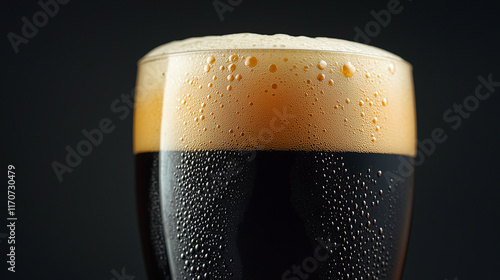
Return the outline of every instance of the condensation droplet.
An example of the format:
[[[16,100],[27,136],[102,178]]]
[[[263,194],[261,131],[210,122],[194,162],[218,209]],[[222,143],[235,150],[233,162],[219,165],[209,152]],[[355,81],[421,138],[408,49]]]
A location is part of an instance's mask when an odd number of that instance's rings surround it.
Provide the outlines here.
[[[327,63],[323,60],[322,60],[318,63],[317,67],[322,70],[326,68],[327,67]]]
[[[232,86],[230,85],[228,85],[227,88],[228,91],[232,90]]]
[[[366,116],[365,115],[364,111],[363,113],[362,111],[360,115],[362,116],[360,117],[362,117]]]
[[[282,59],[284,60],[282,61],[287,62],[288,60],[288,58],[286,57]]]
[[[275,82],[273,85],[272,83],[272,87],[273,89],[277,89],[278,87],[278,86]]]
[[[387,100],[388,99],[384,98],[382,100],[382,105],[385,106],[387,105]]]
[[[365,76],[366,78],[370,78],[370,73],[366,73]]]
[[[246,59],[245,64],[245,65],[249,67],[253,67],[256,66],[257,62],[257,58],[253,56],[250,56]]]
[[[394,64],[390,63],[388,69],[391,74],[394,74],[395,72],[395,68]]]
[[[236,55],[232,55],[229,57],[229,61],[234,62],[235,62],[240,58]]]
[[[373,142],[377,141],[376,140],[376,137],[372,137],[371,140]]]
[[[333,85],[334,83],[333,79],[330,79],[329,81],[329,85]]]
[[[227,80],[229,81],[233,81],[234,80],[234,76],[231,74],[227,76]]]
[[[364,103],[361,99],[359,102],[359,106],[363,106]]]
[[[345,77],[349,77],[353,76],[356,71],[356,68],[349,62],[347,62],[347,63],[343,65],[341,70],[342,72]]]
[[[225,69],[225,66],[221,65],[219,69],[221,70],[221,71]]]
[[[350,103],[350,99],[348,98],[347,97],[345,101],[348,105]]]
[[[216,59],[215,58],[214,56],[209,56],[207,59],[207,63],[212,64],[214,63]]]
[[[234,64],[230,64],[228,68],[231,72],[235,70],[236,69],[236,65]]]
[[[269,71],[273,73],[277,71],[277,68],[275,64],[271,64],[268,69],[269,69]]]
[[[238,81],[242,79],[242,76],[239,74],[238,73],[235,77],[237,81],[238,79]]]
[[[377,123],[378,119],[377,117],[374,117],[372,121],[374,122],[372,123]]]
[[[204,70],[206,71],[204,72],[209,72],[211,68],[210,65],[205,65]]]
[[[376,126],[376,131],[380,131],[380,126]]]
[[[319,74],[317,77],[318,80],[321,81],[325,79],[326,78],[324,74]]]

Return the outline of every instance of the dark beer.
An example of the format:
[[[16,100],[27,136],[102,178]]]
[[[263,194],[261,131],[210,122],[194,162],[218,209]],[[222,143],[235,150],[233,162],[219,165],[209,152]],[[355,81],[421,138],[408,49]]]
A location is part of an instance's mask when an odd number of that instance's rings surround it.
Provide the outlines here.
[[[136,101],[134,136],[136,158],[138,203],[146,264],[150,279],[348,279],[399,279],[402,271],[410,223],[413,189],[413,175],[401,170],[411,168],[415,149],[415,117],[410,65],[396,57],[358,44],[332,41],[330,45],[331,51],[268,49],[232,49],[216,48],[217,44],[205,37],[207,51],[199,52],[190,49],[189,41],[172,43],[170,48],[155,50],[141,61]],[[267,43],[291,42],[315,39],[278,36],[269,38],[252,35],[239,35],[241,45],[247,40],[264,38],[260,48],[271,48]],[[360,48],[355,54],[342,52],[350,46],[350,51]],[[194,51],[175,54],[179,43],[182,51]]]

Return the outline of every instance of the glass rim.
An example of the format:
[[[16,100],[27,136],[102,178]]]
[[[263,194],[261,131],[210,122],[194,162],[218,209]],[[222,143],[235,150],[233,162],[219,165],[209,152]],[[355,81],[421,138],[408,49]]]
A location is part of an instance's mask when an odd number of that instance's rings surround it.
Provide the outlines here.
[[[407,64],[411,69],[413,68],[412,64],[408,61],[396,55],[398,58],[381,55],[377,55],[355,52],[346,51],[326,50],[315,49],[297,48],[237,48],[222,48],[220,49],[212,49],[196,50],[180,51],[168,53],[159,54],[151,56],[146,55],[140,58],[137,62],[139,66],[146,63],[165,59],[171,56],[178,56],[187,54],[198,53],[203,53],[218,52],[234,50],[241,51],[306,51],[317,52],[330,53],[347,54],[351,55],[369,57],[389,60],[392,61],[398,61]]]

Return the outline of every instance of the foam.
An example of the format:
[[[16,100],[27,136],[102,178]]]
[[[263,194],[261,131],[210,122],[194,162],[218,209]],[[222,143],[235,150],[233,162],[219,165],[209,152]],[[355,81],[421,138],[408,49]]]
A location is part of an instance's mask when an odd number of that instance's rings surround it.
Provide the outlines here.
[[[304,150],[399,154],[414,156],[416,152],[416,132],[414,95],[411,65],[398,57],[382,50],[347,41],[321,38],[292,37],[285,35],[268,36],[249,34],[237,34],[217,37],[194,38],[168,44],[155,49],[140,62],[136,91],[136,101],[134,117],[134,153],[164,150]],[[312,44],[321,41],[325,44]]]
[[[147,53],[144,59],[149,59],[156,56],[184,52],[212,50],[231,49],[298,49],[317,50],[341,52],[383,57],[402,60],[400,57],[387,51],[371,46],[363,44],[340,39],[320,37],[312,38],[304,36],[292,36],[284,34],[266,35],[247,33],[232,34],[219,36],[207,36],[190,38],[171,42],[160,46]]]

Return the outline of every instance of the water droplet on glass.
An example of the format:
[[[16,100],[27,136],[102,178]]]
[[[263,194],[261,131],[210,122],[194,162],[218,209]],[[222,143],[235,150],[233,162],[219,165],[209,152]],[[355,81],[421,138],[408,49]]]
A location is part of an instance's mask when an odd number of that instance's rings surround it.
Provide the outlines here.
[[[256,66],[257,62],[257,58],[253,56],[250,56],[246,59],[245,64],[245,65],[249,67],[253,67]]]
[[[356,71],[356,68],[349,62],[347,62],[347,63],[343,65],[341,70],[342,72],[345,77],[349,77],[353,76]]]

